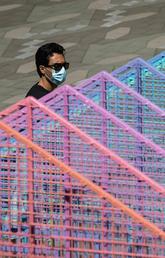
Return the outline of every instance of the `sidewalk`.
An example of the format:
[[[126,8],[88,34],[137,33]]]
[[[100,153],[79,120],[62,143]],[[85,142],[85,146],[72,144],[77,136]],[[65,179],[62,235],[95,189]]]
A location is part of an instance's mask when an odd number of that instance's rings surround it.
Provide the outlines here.
[[[4,109],[24,97],[28,89],[37,81],[38,77],[35,70],[34,57],[37,48],[41,45],[47,42],[57,42],[63,45],[66,49],[66,58],[71,64],[71,65],[66,83],[73,84],[90,76],[102,70],[106,70],[110,72],[121,65],[138,56],[147,59],[164,50],[165,50],[165,22],[164,18],[165,8],[165,0],[61,0],[15,0],[13,5],[10,0],[1,0],[0,7],[0,63],[1,67],[0,72],[0,110]]]

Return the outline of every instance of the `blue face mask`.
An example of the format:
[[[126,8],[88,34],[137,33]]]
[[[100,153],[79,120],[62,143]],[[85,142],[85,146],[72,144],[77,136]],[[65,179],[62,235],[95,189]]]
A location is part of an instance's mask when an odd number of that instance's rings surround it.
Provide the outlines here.
[[[67,72],[66,71],[64,67],[62,67],[60,71],[56,72],[53,68],[52,73],[51,79],[50,79],[52,83],[58,86],[59,85],[65,81],[66,79]]]

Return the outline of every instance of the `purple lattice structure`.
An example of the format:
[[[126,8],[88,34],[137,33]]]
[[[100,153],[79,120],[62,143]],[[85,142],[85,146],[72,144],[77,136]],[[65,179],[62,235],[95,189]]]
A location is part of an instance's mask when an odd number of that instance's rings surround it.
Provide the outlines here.
[[[126,85],[122,83],[106,72],[100,72],[77,86],[76,89],[89,98],[107,110],[111,112],[126,122],[131,126],[151,139],[158,144],[163,147],[165,146],[165,137],[164,133],[165,127],[165,112],[158,107],[147,99],[143,97],[139,94]],[[49,95],[44,99],[49,101]]]
[[[114,76],[124,83],[128,85],[136,91],[143,96],[147,98],[154,103],[159,106],[163,109],[165,109],[165,75],[157,70],[152,66],[141,58],[137,58],[112,72],[113,77]]]
[[[108,111],[112,112],[116,116],[123,120],[139,132],[145,135],[159,145],[163,147],[165,146],[165,133],[164,135],[165,127],[165,112],[153,103],[136,92],[126,85],[122,83],[107,72],[103,71],[94,76],[79,84],[76,88],[79,91],[84,95],[98,104]],[[49,95],[48,98],[44,98],[49,100]]]
[[[107,160],[109,156],[111,160],[111,176],[114,168],[113,163],[121,168],[113,177],[121,177],[121,173],[128,169],[124,161],[124,163],[116,156],[108,151],[89,137],[82,133],[65,120],[50,111],[41,105],[36,101],[30,99],[26,101],[19,102],[17,108],[13,106],[13,112],[25,106],[29,112],[27,116],[28,123],[27,132],[28,138],[23,136],[3,122],[0,122],[0,153],[1,159],[4,159],[1,164],[1,197],[0,201],[1,205],[0,253],[1,257],[10,258],[20,258],[27,257],[32,258],[47,257],[51,258],[58,257],[72,258],[83,257],[101,258],[104,257],[124,257],[163,258],[165,250],[165,233],[152,223],[148,221],[143,217],[126,206],[107,192],[105,189],[114,178],[107,182],[106,173],[99,174],[104,167],[110,164],[101,164],[101,168],[96,166],[99,162],[96,151],[100,152],[99,158],[106,157]],[[60,160],[50,154],[52,151],[52,146],[47,147],[47,152],[29,139],[37,141],[35,133],[37,120],[33,121],[33,109],[38,109],[38,119],[46,118],[54,121],[54,125],[49,132],[44,128],[40,127],[40,132],[47,131],[47,135],[54,143],[55,150],[61,153],[66,142],[60,143],[55,148],[55,142],[54,133],[58,131],[61,135],[64,131],[71,136],[72,140],[77,140],[75,144],[80,144],[80,137],[83,143],[79,147],[79,154],[73,149],[65,149],[66,157],[69,151],[80,159],[73,161],[72,154],[70,161],[71,165],[80,163],[83,159],[80,154],[85,155],[83,147],[92,160],[96,158],[96,162],[92,163],[89,159],[82,167],[90,168],[91,172],[95,165],[98,170],[93,175],[85,170],[81,172],[77,171],[60,161],[63,158],[58,154]],[[45,145],[45,138],[41,135],[39,144]],[[67,139],[68,148],[74,144],[68,137]],[[95,184],[83,175],[87,175],[89,179],[95,178]],[[73,136],[75,134],[79,135],[78,140]],[[145,194],[145,202],[149,198]],[[28,119],[31,112],[32,120]],[[41,109],[44,114],[43,117],[40,113]],[[100,181],[100,186],[96,185]],[[148,189],[152,192],[152,187]],[[129,176],[128,181],[132,179]],[[34,136],[32,133],[34,129]],[[147,186],[146,182],[145,192]]]
[[[149,63],[157,69],[157,70],[162,72],[165,73],[165,51],[162,51],[161,53],[153,57],[152,59],[148,60]]]

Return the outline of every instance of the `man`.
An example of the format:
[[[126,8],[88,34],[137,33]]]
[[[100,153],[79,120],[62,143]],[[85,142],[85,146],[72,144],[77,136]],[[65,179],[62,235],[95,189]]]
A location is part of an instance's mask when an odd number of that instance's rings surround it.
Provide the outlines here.
[[[66,71],[69,67],[69,63],[66,62],[64,54],[65,50],[62,46],[56,43],[49,43],[40,47],[37,51],[35,56],[35,60],[38,74],[39,74],[40,78],[39,82],[38,82],[34,85],[32,87],[25,96],[32,96],[38,99],[42,97],[52,91],[65,81],[67,73],[67,71]]]

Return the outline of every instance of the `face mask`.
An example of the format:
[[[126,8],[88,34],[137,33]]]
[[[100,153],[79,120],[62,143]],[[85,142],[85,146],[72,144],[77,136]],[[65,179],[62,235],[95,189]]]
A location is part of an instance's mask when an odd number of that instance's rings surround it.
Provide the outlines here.
[[[52,83],[58,86],[59,85],[63,82],[65,81],[67,73],[64,67],[62,67],[60,71],[56,72],[53,68],[52,73],[51,79],[50,79]]]

